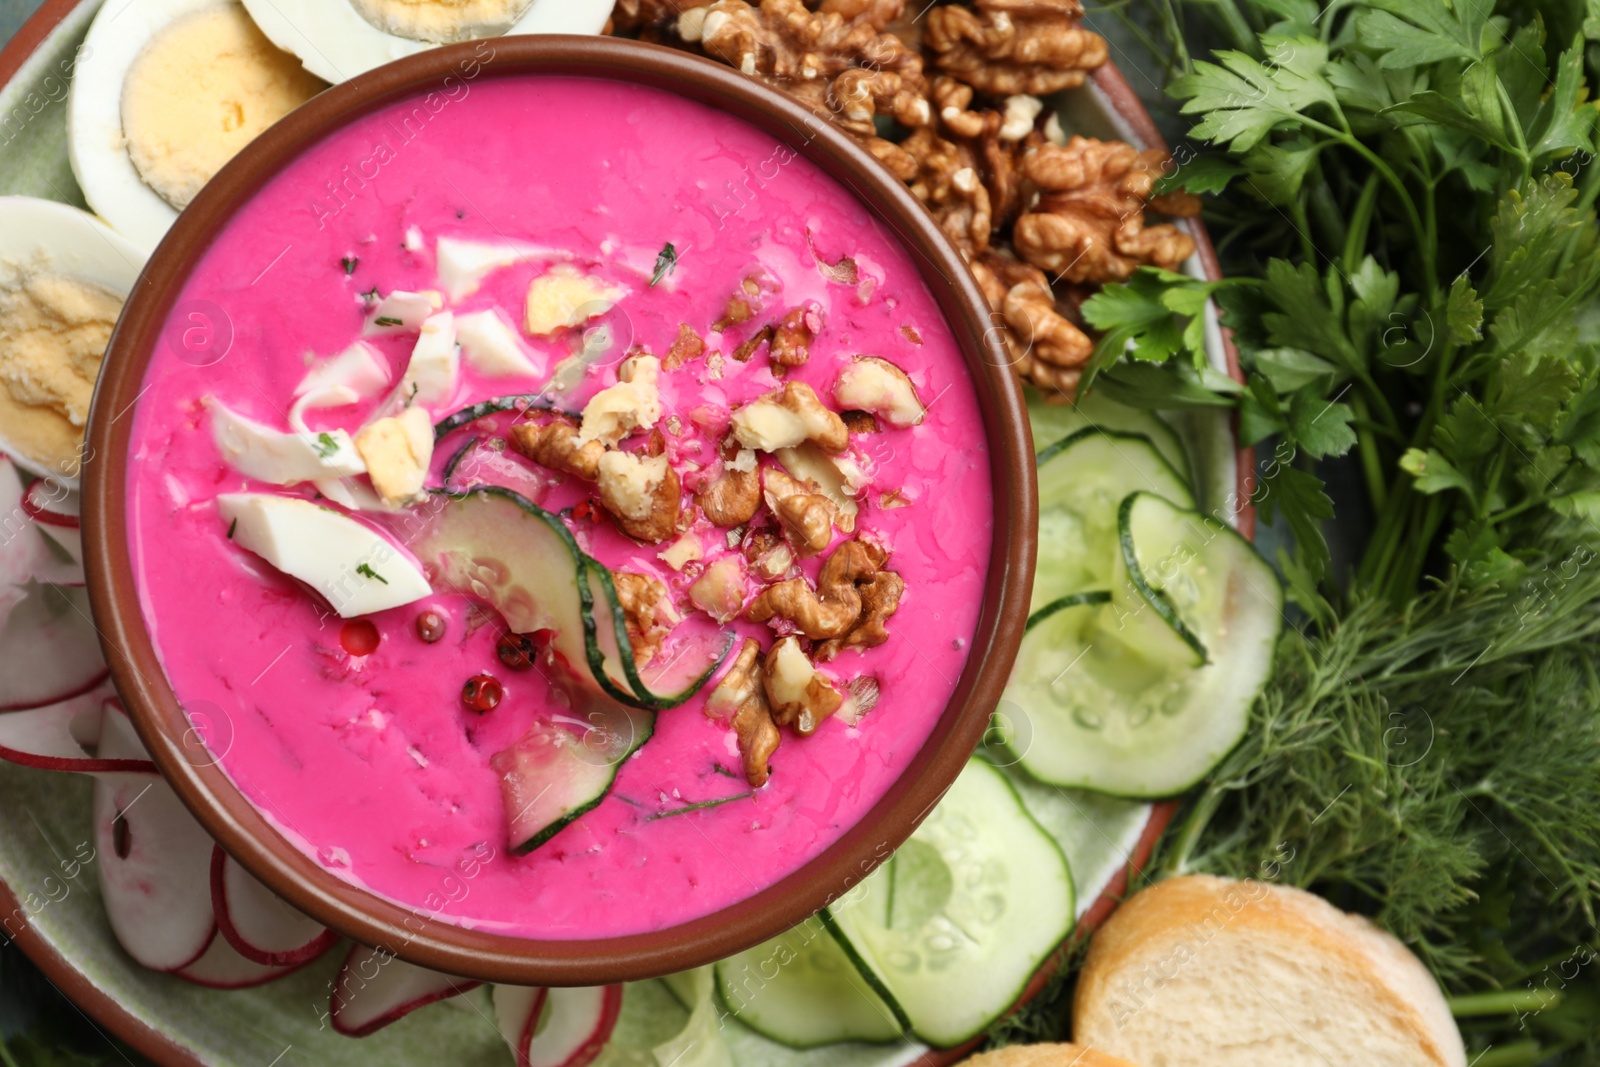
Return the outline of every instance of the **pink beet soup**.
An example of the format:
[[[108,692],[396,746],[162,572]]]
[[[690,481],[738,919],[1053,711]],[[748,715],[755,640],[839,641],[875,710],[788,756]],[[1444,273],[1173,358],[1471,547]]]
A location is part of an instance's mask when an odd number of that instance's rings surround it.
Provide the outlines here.
[[[144,615],[170,682],[226,773],[291,842],[337,876],[441,922],[538,939],[598,938],[662,929],[732,905],[796,870],[858,822],[912,760],[945,708],[971,650],[991,549],[991,464],[973,386],[946,319],[895,236],[842,186],[773,137],[723,113],[655,89],[576,77],[491,78],[377,111],[319,143],[276,176],[220,230],[185,286],[137,407],[128,485],[131,546]],[[478,402],[519,393],[537,398],[442,434],[425,460],[427,489],[504,485],[552,515],[612,574],[638,576],[654,612],[628,622],[646,678],[682,672],[668,657],[705,657],[732,645],[716,676],[685,704],[632,718],[654,733],[626,755],[600,801],[524,854],[511,834],[528,781],[507,789],[508,752],[530,735],[572,728],[598,700],[585,664],[565,661],[549,629],[516,637],[484,589],[446,582],[415,536],[449,500],[436,492],[378,502],[377,456],[357,449],[370,471],[313,481],[273,476],[219,446],[218,411],[317,446],[422,405],[431,424]],[[394,546],[383,567],[416,567],[433,591],[404,605],[342,618],[331,587],[244,547],[217,500],[233,493],[301,498],[366,527]],[[649,510],[585,473],[533,461],[514,439],[559,420],[583,434],[588,401],[626,376],[656,379],[658,410],[636,409],[597,441],[642,480],[653,510],[632,531],[665,516],[671,532],[630,536],[618,512]],[[803,725],[760,696],[748,714],[783,723],[759,786],[719,685],[748,637],[765,650],[790,636],[817,676],[822,712]],[[831,643],[786,614],[754,622],[752,606],[778,584],[817,601],[821,568],[851,540],[870,547],[901,592],[875,637],[864,632],[866,605]],[[738,435],[736,412],[807,387],[824,410],[819,426],[849,430],[843,452],[807,443],[847,476],[831,490],[800,472],[805,507],[778,514],[795,489],[779,456]],[[407,378],[420,328],[393,315],[395,293],[422,293],[430,323],[497,309],[527,366],[509,369],[464,342],[444,349],[446,380]],[[904,376],[921,410],[848,408],[839,382],[868,355]],[[354,376],[339,406],[293,407],[307,374],[360,341],[381,373]],[[744,473],[762,488],[754,516],[722,527],[707,518],[704,496],[722,477]],[[582,307],[550,297],[564,325],[531,334],[529,292],[553,274],[606,294]],[[461,283],[442,276],[440,238],[524,252]],[[679,483],[666,500],[659,457]]]

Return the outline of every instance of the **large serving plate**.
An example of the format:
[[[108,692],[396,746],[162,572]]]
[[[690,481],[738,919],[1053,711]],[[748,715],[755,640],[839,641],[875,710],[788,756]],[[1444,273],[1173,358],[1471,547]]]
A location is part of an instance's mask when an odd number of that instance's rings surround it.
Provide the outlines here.
[[[0,925],[48,976],[97,1023],[161,1064],[260,1067],[267,1065],[498,1065],[509,1063],[484,990],[426,1008],[365,1039],[340,1037],[327,1022],[328,994],[343,948],[286,979],[248,991],[213,991],[140,968],[117,945],[105,916],[92,863],[74,863],[92,849],[89,778],[0,764]],[[76,54],[101,0],[48,0],[0,53],[0,194],[26,194],[85,206],[66,157],[66,69],[93,56]],[[1049,787],[1033,787],[1024,800],[1066,850],[1079,891],[1081,927],[1093,925],[1108,915],[1150,853],[1176,805],[1124,801]],[[900,1067],[918,1062],[945,1063],[955,1058],[910,1041],[891,1046],[835,1045],[801,1054],[766,1040],[729,1018],[721,1032],[738,1067]],[[1230,518],[1249,536],[1254,514],[1230,510],[1251,467],[1226,416],[1208,413],[1180,421],[1208,509]],[[1160,135],[1119,72],[1109,67],[1061,102],[1063,124],[1071,131],[1159,145]],[[680,1027],[686,1014],[659,981],[630,985],[614,1041],[602,1063],[653,1065],[651,1047]],[[1216,277],[1216,258],[1200,226],[1187,223],[1200,249],[1186,268],[1198,276]],[[1238,373],[1229,347],[1213,316],[1210,325],[1211,358],[1219,370]]]

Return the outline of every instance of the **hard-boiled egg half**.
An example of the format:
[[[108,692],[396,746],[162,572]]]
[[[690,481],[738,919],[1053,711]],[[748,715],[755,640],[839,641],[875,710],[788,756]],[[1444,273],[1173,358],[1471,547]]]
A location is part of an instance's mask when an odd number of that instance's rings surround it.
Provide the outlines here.
[[[151,250],[203,185],[252,139],[325,87],[290,55],[273,46],[238,0],[109,0],[97,15],[86,38],[85,53],[94,57],[76,68],[69,103],[69,152],[73,170],[90,206],[128,239]]]
[[[24,470],[76,489],[89,407],[106,345],[122,306],[144,266],[145,254],[91,215],[61,203],[25,197],[0,197],[0,449]]]
[[[559,33],[594,34],[601,32],[614,6],[613,0],[245,0],[246,7],[269,38],[279,47],[297,55],[309,71],[330,82],[340,82],[384,64],[440,44],[511,34]]]

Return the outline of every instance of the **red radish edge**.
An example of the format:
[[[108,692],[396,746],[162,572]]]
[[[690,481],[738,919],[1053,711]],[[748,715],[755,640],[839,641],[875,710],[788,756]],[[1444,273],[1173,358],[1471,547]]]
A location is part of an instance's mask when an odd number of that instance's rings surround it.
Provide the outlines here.
[[[229,942],[214,935],[212,941],[200,956],[170,974],[196,986],[224,991],[251,988],[285,977],[307,965],[310,961],[287,967],[268,967],[246,959],[235,952]]]
[[[0,706],[0,713],[38,710],[78,698],[94,690],[107,682],[110,676],[109,668],[105,668],[99,675],[89,682],[68,693],[40,703],[25,703],[13,705]],[[154,766],[152,762],[148,767],[135,769],[154,770]]]
[[[359,1027],[350,1028],[343,1024],[342,1019],[347,1001],[343,998],[344,978],[357,955],[375,951],[358,943],[352,945],[334,980],[330,1001],[329,1020],[334,1030],[347,1037],[358,1038],[366,1037],[423,1007],[472,991],[480,986],[481,982],[455,979],[451,976],[441,975],[446,981],[445,987],[403,1003]],[[391,955],[391,962],[409,966]]]
[[[238,930],[233,921],[226,891],[225,874],[229,857],[218,844],[213,850],[210,872],[210,884],[213,909],[221,936],[244,959],[264,967],[283,968],[296,967],[310,962],[325,953],[338,939],[338,935],[327,927],[302,946],[282,952],[264,950],[252,945]]]
[[[78,757],[49,754],[18,748],[6,743],[7,726],[15,721],[10,716],[45,716],[52,713],[65,716],[75,715],[78,711],[71,706],[84,697],[94,695],[93,689],[56,703],[30,709],[9,710],[0,715],[0,759],[22,766],[52,771],[83,773],[158,773],[154,763],[148,759],[130,758],[102,759],[85,755]],[[76,745],[76,740],[71,738],[70,727],[63,725],[63,733]],[[104,702],[96,701],[96,709],[102,707]]]
[[[1051,981],[1072,949],[1107,919],[1125,896],[1132,872],[1142,872],[1163,832],[1181,806],[1181,801],[1171,800],[1155,804],[1144,830],[1127,862],[1111,879],[1091,906],[1078,921],[1061,946],[1042,964],[1014,1005],[1005,1013],[1010,1014],[1037,996]],[[952,1049],[930,1049],[908,1067],[950,1067],[981,1047],[986,1037],[981,1036]]]
[[[612,985],[601,988],[600,1014],[588,1036],[568,1055],[561,1061],[532,1063],[532,1046],[536,1037],[535,1028],[545,1009],[556,1011],[562,1008],[558,998],[576,991],[563,989],[545,990],[537,997],[525,1023],[517,1049],[518,1067],[586,1067],[603,1052],[612,1035],[622,1007],[623,991],[621,985]]]
[[[79,516],[51,509],[47,503],[40,503],[35,498],[38,488],[48,484],[40,479],[28,486],[24,493],[21,503],[22,510],[32,519],[44,525],[73,529],[81,529],[81,521]]]

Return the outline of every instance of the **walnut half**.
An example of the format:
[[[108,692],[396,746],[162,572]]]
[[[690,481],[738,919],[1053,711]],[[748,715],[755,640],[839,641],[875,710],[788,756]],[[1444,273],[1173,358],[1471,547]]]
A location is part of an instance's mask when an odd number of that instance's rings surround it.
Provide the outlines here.
[[[791,726],[804,737],[814,733],[824,720],[839,710],[844,702],[844,695],[807,657],[795,637],[786,637],[779,640],[767,654],[765,662],[764,685],[774,720],[779,726]]]
[[[708,715],[732,726],[735,731],[747,782],[758,789],[770,779],[769,760],[780,744],[781,735],[770,711],[761,668],[761,649],[757,640],[746,638],[734,662],[707,702],[706,711]]]
[[[888,639],[885,622],[897,610],[905,585],[896,573],[881,570],[887,557],[881,548],[858,539],[842,543],[823,565],[814,590],[804,578],[788,579],[769,587],[756,597],[745,614],[749,620],[760,623],[782,618],[810,639],[824,642],[818,653],[818,660],[828,661],[843,649],[876,647]]]

